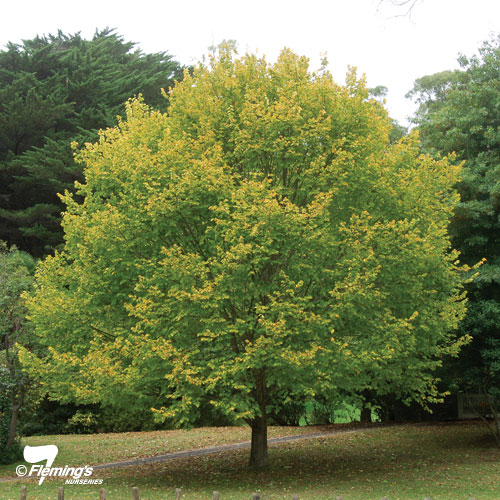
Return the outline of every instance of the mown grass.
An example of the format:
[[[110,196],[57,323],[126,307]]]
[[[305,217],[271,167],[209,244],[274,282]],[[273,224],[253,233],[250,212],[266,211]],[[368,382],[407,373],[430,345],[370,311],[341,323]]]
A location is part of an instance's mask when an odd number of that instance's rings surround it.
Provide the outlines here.
[[[161,463],[115,469],[95,471],[93,478],[103,478],[108,500],[131,499],[130,488],[137,485],[143,499],[155,500],[173,498],[175,489],[181,487],[185,500],[210,499],[214,490],[221,491],[221,500],[249,500],[253,491],[260,491],[266,500],[291,498],[292,493],[298,494],[301,499],[330,500],[341,494],[345,500],[391,499],[416,500],[429,496],[436,500],[458,500],[473,497],[477,500],[500,499],[500,453],[481,425],[473,423],[456,425],[409,425],[380,428],[367,432],[333,435],[329,437],[284,443],[270,448],[270,468],[264,471],[249,470],[247,466],[248,450],[231,451],[215,455],[179,459]],[[73,465],[111,461],[120,457],[162,453],[179,448],[186,449],[249,439],[249,431],[244,428],[230,429],[199,429],[188,432],[174,431],[163,433],[137,433],[116,435],[62,436],[28,439],[27,444],[57,444],[61,451],[55,463]],[[62,485],[62,480],[46,480],[42,486],[28,482],[28,500],[57,499],[57,488]],[[98,499],[100,486],[65,485],[66,498],[75,500]],[[22,482],[0,483],[1,500],[18,499]],[[317,431],[317,428],[286,429],[288,433]],[[273,428],[270,435],[281,435],[286,431],[282,428]],[[101,455],[106,454],[105,460],[81,460]],[[5,476],[9,471],[4,467],[0,472]],[[77,463],[65,462],[74,456]],[[133,449],[138,455],[129,455]]]
[[[51,444],[57,445],[59,449],[55,464],[84,465],[92,465],[137,458],[159,455],[182,450],[195,449],[225,444],[245,441],[251,439],[249,427],[220,427],[192,429],[188,431],[179,430],[143,432],[114,433],[87,435],[68,435],[34,436],[23,439],[22,445],[37,446]],[[269,437],[274,437],[317,432],[322,427],[269,427]],[[6,466],[0,466],[0,478],[14,476],[17,463]]]

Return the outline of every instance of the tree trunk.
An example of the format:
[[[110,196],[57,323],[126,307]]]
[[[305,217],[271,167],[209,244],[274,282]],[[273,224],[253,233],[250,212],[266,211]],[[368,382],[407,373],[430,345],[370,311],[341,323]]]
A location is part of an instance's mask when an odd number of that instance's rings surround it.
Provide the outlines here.
[[[369,403],[373,403],[373,397],[374,395],[372,391],[368,389],[365,389],[362,394],[364,400],[362,406],[361,405],[360,423],[367,424],[372,422],[371,415],[371,408]]]
[[[268,464],[267,430],[267,422],[263,417],[259,417],[250,422],[252,432],[250,462],[250,466],[260,468],[266,467]]]
[[[25,389],[26,388],[22,387],[20,393],[21,391],[20,399],[18,403],[15,402],[14,396],[12,396],[12,410],[8,440],[7,438],[6,448],[8,448],[14,443],[15,439],[19,413],[21,407],[24,401]]]
[[[363,406],[361,409],[360,422],[364,424],[370,423],[372,422],[371,415],[371,408],[366,406]]]
[[[12,410],[9,433],[8,439],[6,444],[6,448],[9,448],[14,442],[16,434],[16,430],[17,426],[19,410],[20,410],[20,405],[15,405]]]

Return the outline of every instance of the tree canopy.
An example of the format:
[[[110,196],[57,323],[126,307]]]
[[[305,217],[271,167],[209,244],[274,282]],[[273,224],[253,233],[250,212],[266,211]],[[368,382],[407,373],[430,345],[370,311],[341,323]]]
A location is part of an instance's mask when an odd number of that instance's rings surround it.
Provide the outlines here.
[[[471,265],[486,259],[470,286],[470,306],[463,327],[471,332],[476,340],[467,354],[478,362],[478,352],[492,339],[500,339],[500,216],[498,200],[500,189],[500,39],[485,42],[476,57],[459,57],[461,70],[444,72],[418,79],[413,92],[421,104],[416,118],[425,150],[435,155],[454,153],[459,161],[464,161],[463,173],[457,187],[462,197],[453,215],[450,228],[455,246],[461,253],[461,259]],[[473,356],[471,350],[477,351]]]
[[[368,389],[378,394],[390,393],[424,403],[438,398],[433,372],[444,356],[456,354],[463,340],[453,333],[466,308],[460,286],[463,276],[447,234],[448,220],[458,198],[454,188],[460,168],[419,154],[416,135],[390,144],[391,122],[381,104],[370,98],[364,82],[351,71],[344,86],[336,84],[324,67],[312,74],[307,59],[284,49],[275,65],[248,54],[238,60],[227,46],[218,55],[196,69],[171,91],[168,113],[152,110],[139,99],[128,102],[126,120],[100,134],[99,142],[88,145],[77,154],[86,175],[76,197],[66,193],[64,221],[65,249],[46,259],[37,272],[36,289],[29,302],[30,317],[49,358],[44,362],[25,351],[23,359],[59,399],[151,406],[159,417],[190,426],[205,399],[222,411],[248,423],[252,429],[251,464],[267,464],[267,416],[293,398],[356,396]]]
[[[0,239],[38,256],[45,254],[63,241],[59,215],[63,208],[57,194],[72,188],[75,180],[83,180],[81,167],[74,162],[70,145],[71,141],[96,141],[98,129],[116,125],[116,115],[124,113],[123,103],[129,98],[141,93],[153,107],[166,105],[159,89],[173,85],[174,79],[182,77],[182,68],[165,53],[145,54],[107,28],[96,33],[92,40],[85,40],[79,34],[67,35],[62,33],[25,40],[21,45],[10,43],[0,54]]]
[[[461,326],[462,330],[470,332],[474,340],[464,352],[456,369],[456,379],[473,391],[495,392],[500,402],[500,366],[498,361],[500,357],[500,212],[499,204],[500,186],[500,37],[486,42],[481,47],[478,54],[472,57],[460,56],[459,61],[461,70],[447,71],[418,79],[411,94],[421,104],[415,120],[420,128],[423,148],[434,155],[454,153],[458,161],[464,161],[463,173],[457,186],[461,198],[452,217],[450,227],[454,246],[461,252],[461,260],[471,265],[486,259],[468,288],[470,302],[467,314]],[[498,420],[497,440],[500,444],[500,414]]]

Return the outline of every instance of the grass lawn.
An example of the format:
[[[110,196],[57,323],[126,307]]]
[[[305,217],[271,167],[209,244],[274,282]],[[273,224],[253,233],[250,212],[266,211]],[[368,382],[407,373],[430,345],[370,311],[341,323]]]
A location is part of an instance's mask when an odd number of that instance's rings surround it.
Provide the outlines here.
[[[248,470],[247,465],[249,450],[228,451],[217,455],[178,459],[162,463],[95,471],[92,477],[104,479],[102,486],[65,485],[65,500],[98,499],[101,486],[107,490],[107,500],[131,500],[130,487],[138,486],[142,499],[159,500],[174,497],[175,488],[182,488],[184,500],[211,499],[213,490],[221,491],[221,499],[250,499],[252,492],[259,491],[265,500],[291,498],[292,493],[298,494],[301,499],[330,500],[341,494],[345,500],[378,500],[385,496],[391,499],[420,500],[429,495],[435,500],[500,499],[500,453],[482,426],[476,423],[442,425],[406,425],[280,444],[270,448],[270,467],[265,471]],[[56,444],[60,451],[54,466],[92,464],[245,440],[249,439],[249,428],[204,429],[177,431],[71,436],[31,437],[24,442],[31,445]],[[0,500],[19,499],[22,484],[28,484],[28,500],[57,499],[57,488],[63,484],[63,480],[46,480],[41,487],[35,482],[0,482]],[[318,427],[302,428],[271,428],[270,436],[320,431]],[[13,476],[15,465],[0,468],[0,477]]]

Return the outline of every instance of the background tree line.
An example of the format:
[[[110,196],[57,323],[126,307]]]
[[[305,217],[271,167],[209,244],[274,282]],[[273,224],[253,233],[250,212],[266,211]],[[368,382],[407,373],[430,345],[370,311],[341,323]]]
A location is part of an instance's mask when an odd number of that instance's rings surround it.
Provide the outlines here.
[[[63,207],[58,195],[68,189],[72,192],[75,180],[82,181],[82,167],[74,162],[71,142],[82,144],[96,140],[99,129],[115,125],[118,115],[123,115],[125,101],[140,92],[152,107],[166,106],[159,89],[172,87],[174,80],[182,79],[183,67],[165,53],[145,54],[111,30],[97,31],[92,40],[85,40],[79,34],[69,35],[62,33],[27,40],[19,45],[10,43],[0,54],[0,239],[37,257],[50,253],[62,241],[61,214]]]
[[[463,162],[463,171],[458,187],[461,199],[456,208],[449,227],[454,247],[460,251],[462,261],[471,265],[486,259],[467,288],[469,301],[467,314],[461,325],[461,331],[472,335],[472,342],[463,349],[459,358],[448,363],[442,377],[450,386],[470,392],[483,393],[488,404],[482,411],[497,414],[500,403],[500,38],[493,38],[482,44],[477,55],[470,57],[461,54],[458,60],[461,69],[441,72],[418,79],[408,97],[414,98],[419,105],[414,121],[420,131],[422,150],[436,157],[455,153],[457,162]],[[493,431],[500,444],[500,418]]]

